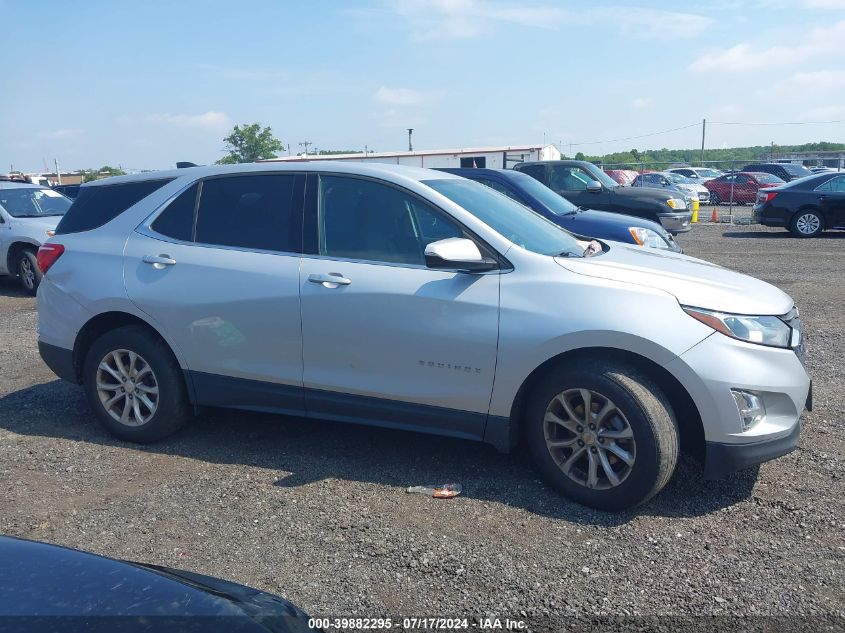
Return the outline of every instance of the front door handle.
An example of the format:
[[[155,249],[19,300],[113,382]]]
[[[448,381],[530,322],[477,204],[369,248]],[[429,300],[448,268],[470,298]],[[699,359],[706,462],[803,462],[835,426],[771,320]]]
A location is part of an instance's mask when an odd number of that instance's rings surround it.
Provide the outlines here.
[[[310,274],[307,281],[314,283],[321,284],[325,287],[330,288],[337,288],[338,286],[351,284],[351,280],[344,277],[339,273],[331,273],[327,274]]]
[[[155,269],[162,269],[167,266],[172,266],[176,264],[176,260],[165,254],[158,255],[145,255],[142,259],[143,263],[152,264]]]

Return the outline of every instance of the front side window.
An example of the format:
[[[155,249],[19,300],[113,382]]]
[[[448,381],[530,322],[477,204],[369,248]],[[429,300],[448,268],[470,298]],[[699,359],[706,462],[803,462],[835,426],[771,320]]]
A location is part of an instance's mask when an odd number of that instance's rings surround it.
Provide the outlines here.
[[[332,257],[425,266],[424,250],[429,243],[452,237],[465,237],[464,232],[458,223],[411,195],[389,186],[368,180],[339,176],[320,176],[318,193],[319,215],[319,254]]]
[[[293,203],[295,175],[245,175],[214,178],[203,181],[196,217],[195,242],[204,244],[237,247],[254,250],[266,250],[284,252],[294,252],[298,250],[297,215],[300,211]]]
[[[0,206],[13,217],[30,217],[59,216],[63,215],[71,205],[71,201],[61,194],[51,189],[31,187],[0,188]]]
[[[556,190],[573,191],[586,191],[588,183],[595,179],[588,173],[579,167],[572,167],[561,165],[557,165],[551,168],[550,184],[551,188]]]

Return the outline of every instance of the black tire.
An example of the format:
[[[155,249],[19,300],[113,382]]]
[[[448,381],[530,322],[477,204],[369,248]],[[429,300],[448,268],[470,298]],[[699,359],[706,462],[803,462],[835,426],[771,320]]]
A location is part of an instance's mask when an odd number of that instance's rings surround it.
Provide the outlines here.
[[[635,367],[606,361],[580,362],[577,367],[560,367],[542,378],[530,391],[524,424],[527,443],[536,464],[549,483],[565,496],[581,504],[606,511],[619,511],[645,502],[659,492],[671,478],[678,460],[679,442],[677,423],[664,395],[649,377]],[[546,410],[564,390],[587,389],[606,397],[624,417],[633,436],[635,459],[620,484],[605,489],[591,488],[570,478],[558,464],[546,439]],[[589,450],[596,454],[599,445],[588,439]]]
[[[717,206],[721,204],[721,200],[720,197],[716,191],[712,191],[710,195],[710,203]]]
[[[38,287],[40,284],[43,276],[37,264],[37,260],[35,252],[29,249],[25,249],[18,252],[16,259],[16,270],[21,285],[24,291],[32,296],[36,295]]]
[[[809,238],[819,236],[824,230],[824,220],[820,212],[814,209],[802,209],[795,214],[790,221],[789,228],[790,232],[795,236],[801,238]]]
[[[191,412],[182,371],[168,346],[158,337],[142,326],[125,326],[106,333],[96,340],[88,351],[83,366],[83,383],[87,399],[98,420],[107,430],[120,439],[138,443],[151,443],[162,439],[178,431],[190,417]],[[148,420],[133,426],[123,423],[108,412],[97,388],[97,377],[101,362],[111,353],[117,353],[117,349],[137,354],[144,365],[148,365],[153,376],[152,381],[158,390],[155,410]],[[140,390],[136,384],[132,389],[138,394],[137,399],[149,394],[139,394]],[[141,409],[149,413],[150,409]]]

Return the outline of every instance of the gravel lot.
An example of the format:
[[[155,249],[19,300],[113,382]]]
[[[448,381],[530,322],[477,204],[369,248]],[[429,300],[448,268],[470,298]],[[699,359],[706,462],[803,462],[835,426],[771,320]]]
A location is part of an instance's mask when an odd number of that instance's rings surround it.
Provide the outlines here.
[[[23,296],[8,279],[0,284],[0,532],[75,547],[115,557],[173,566],[231,579],[288,597],[313,615],[518,617],[544,629],[566,615],[836,615],[845,623],[845,388],[845,232],[803,242],[780,230],[704,223],[679,239],[687,252],[772,282],[794,296],[808,330],[808,359],[814,381],[814,413],[805,414],[800,450],[722,482],[701,482],[692,464],[683,462],[671,483],[655,500],[633,512],[611,515],[589,510],[563,500],[541,482],[524,453],[503,457],[490,447],[462,441],[289,418],[231,413],[203,415],[177,437],[148,448],[115,441],[96,425],[79,388],[58,381],[37,357],[35,300]],[[404,494],[404,486],[448,481],[463,483],[464,495],[450,501]]]

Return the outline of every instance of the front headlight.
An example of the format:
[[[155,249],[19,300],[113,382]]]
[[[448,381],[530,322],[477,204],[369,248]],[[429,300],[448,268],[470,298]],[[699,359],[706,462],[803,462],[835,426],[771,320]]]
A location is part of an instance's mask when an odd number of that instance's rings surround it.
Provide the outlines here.
[[[685,210],[687,207],[686,203],[683,199],[677,198],[671,198],[666,201],[666,203],[669,207],[676,210]]]
[[[791,328],[777,316],[760,316],[740,315],[725,313],[686,306],[682,306],[685,312],[694,318],[716,330],[728,336],[751,343],[786,348],[790,348]]]
[[[654,248],[671,250],[672,246],[668,243],[662,235],[650,229],[642,227],[629,227],[629,232],[636,243],[641,246],[646,246]]]

